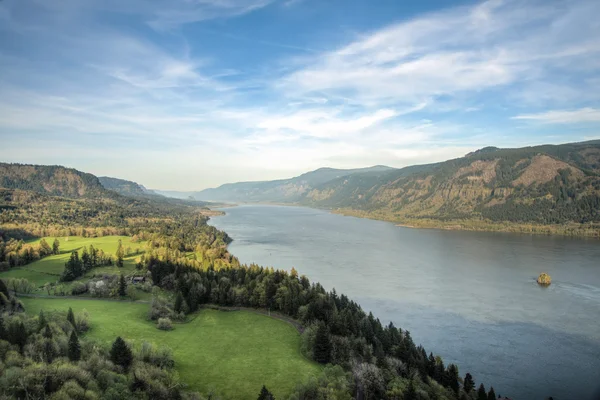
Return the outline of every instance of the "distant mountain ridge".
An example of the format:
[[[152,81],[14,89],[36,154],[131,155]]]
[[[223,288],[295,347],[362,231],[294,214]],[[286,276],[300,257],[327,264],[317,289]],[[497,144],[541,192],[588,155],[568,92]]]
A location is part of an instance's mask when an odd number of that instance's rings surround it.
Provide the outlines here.
[[[429,225],[444,224],[453,221],[487,221],[491,223],[507,223],[548,225],[553,224],[600,224],[600,140],[586,142],[507,149],[488,147],[469,153],[463,157],[438,163],[395,169],[389,167],[354,170],[319,169],[290,179],[271,181],[226,184],[214,189],[207,189],[197,193],[197,198],[239,202],[276,202],[305,205],[329,209],[335,209],[352,214],[401,222],[438,221]]]
[[[158,195],[155,193],[147,189],[142,185],[135,182],[117,178],[103,176],[98,178],[103,187],[107,189],[112,190],[123,195],[130,196],[135,196]]]
[[[192,193],[192,197],[202,200],[215,201],[258,202],[264,201],[275,202],[291,202],[300,201],[309,191],[315,187],[340,177],[356,174],[356,175],[367,174],[379,175],[394,170],[394,168],[379,165],[371,167],[355,169],[337,169],[325,167],[317,169],[292,178],[270,181],[262,181],[231,183],[222,185],[217,188],[206,189],[198,192]]]

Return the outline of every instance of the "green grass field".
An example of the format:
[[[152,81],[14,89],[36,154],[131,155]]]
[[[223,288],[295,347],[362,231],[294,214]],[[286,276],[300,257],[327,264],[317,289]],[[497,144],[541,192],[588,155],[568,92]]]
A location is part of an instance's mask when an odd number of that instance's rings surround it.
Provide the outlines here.
[[[91,329],[87,335],[109,345],[119,335],[138,345],[143,341],[170,347],[173,351],[176,367],[182,379],[191,389],[206,393],[211,389],[228,399],[255,399],[264,383],[278,399],[286,398],[297,383],[320,371],[320,366],[306,359],[300,352],[300,336],[294,327],[282,321],[245,311],[224,312],[206,309],[192,315],[189,322],[174,325],[175,330],[167,332],[158,330],[153,323],[146,319],[148,304],[94,300],[21,298],[28,313],[35,315],[42,309],[47,311],[56,310],[66,311],[71,306],[76,313],[85,309],[90,313]]]
[[[96,249],[100,249],[108,254],[115,255],[119,239],[121,239],[123,248],[126,249],[130,247],[133,253],[138,249],[143,253],[145,246],[145,242],[132,243],[131,237],[121,236],[108,236],[96,238],[89,238],[70,236],[67,241],[64,237],[59,237],[61,254],[45,257],[37,261],[22,267],[14,268],[6,272],[0,273],[0,278],[24,278],[38,286],[42,286],[48,282],[57,282],[70,255],[73,250],[80,250],[85,246],[93,245]],[[137,256],[129,256],[124,259],[124,268],[119,268],[115,266],[109,267],[102,267],[96,268],[87,275],[97,273],[106,273],[119,274],[122,272],[126,274],[132,272],[135,268],[135,260]],[[45,239],[51,246],[55,238],[46,236]],[[36,245],[41,239],[29,242]]]

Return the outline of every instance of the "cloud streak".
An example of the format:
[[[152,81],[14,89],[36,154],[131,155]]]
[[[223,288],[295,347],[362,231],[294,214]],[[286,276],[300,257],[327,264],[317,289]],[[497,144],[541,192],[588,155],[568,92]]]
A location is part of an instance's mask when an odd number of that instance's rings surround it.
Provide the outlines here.
[[[273,8],[271,0],[105,0],[67,0],[52,2],[37,0],[5,0],[0,3],[0,137],[0,157],[13,161],[55,163],[71,162],[77,168],[102,171],[104,158],[116,161],[128,175],[113,173],[154,187],[196,189],[235,180],[280,178],[322,166],[353,167],[380,164],[396,166],[439,161],[488,145],[515,146],[553,140],[567,141],[596,136],[600,118],[600,27],[595,20],[600,11],[598,1],[491,0],[473,5],[396,16],[396,22],[368,30],[356,26],[357,34],[340,40],[334,23],[312,40],[306,28],[315,16],[306,0]],[[581,138],[550,131],[555,126],[578,126]],[[256,35],[262,29],[271,35]]]
[[[524,114],[513,117],[513,119],[520,120],[526,120],[549,124],[562,124],[581,123],[600,122],[600,109],[596,109],[588,107],[576,110],[555,110],[533,114]]]

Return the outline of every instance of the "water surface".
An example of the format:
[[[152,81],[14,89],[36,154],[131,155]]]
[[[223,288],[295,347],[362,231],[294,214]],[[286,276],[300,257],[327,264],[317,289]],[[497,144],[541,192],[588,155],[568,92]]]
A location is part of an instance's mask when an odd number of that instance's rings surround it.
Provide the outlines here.
[[[461,375],[471,371],[477,383],[493,384],[496,393],[519,399],[595,399],[594,391],[600,388],[600,241],[581,239],[496,233],[482,233],[402,228],[385,222],[343,216],[307,208],[279,206],[249,205],[224,209],[226,215],[212,218],[210,223],[227,232],[234,240],[229,250],[244,263],[254,263],[288,270],[293,267],[328,289],[334,288],[354,299],[383,322],[393,321],[395,325],[409,330],[415,342],[443,357],[446,363],[458,363]],[[540,272],[548,272],[554,281],[550,287],[542,288],[534,282]]]

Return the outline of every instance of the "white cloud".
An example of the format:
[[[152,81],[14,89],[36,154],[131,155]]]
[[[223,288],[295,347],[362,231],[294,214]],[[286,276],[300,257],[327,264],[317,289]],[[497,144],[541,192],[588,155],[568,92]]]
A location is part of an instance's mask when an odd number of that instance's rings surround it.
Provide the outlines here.
[[[520,120],[528,120],[551,124],[564,124],[577,123],[596,122],[600,122],[600,109],[586,107],[575,110],[555,110],[533,114],[524,114],[513,117],[513,119]]]
[[[185,37],[186,29],[173,29],[192,22],[237,16],[268,6],[269,0],[61,0],[6,0],[0,3],[0,31],[18,35],[24,44],[22,53],[5,51],[11,47],[0,42],[0,140],[0,156],[12,160],[63,163],[97,172],[106,171],[155,187],[195,189],[234,180],[281,178],[323,166],[354,167],[378,164],[397,166],[440,161],[501,141],[512,146],[524,139],[512,133],[501,136],[480,127],[495,126],[496,120],[488,119],[490,106],[519,120],[557,123],[598,122],[600,46],[600,27],[595,20],[600,2],[590,0],[541,2],[537,0],[495,0],[419,16],[352,38],[340,47],[316,52],[307,42],[301,45],[255,40],[251,36],[224,31],[231,45],[255,46],[287,56],[260,62],[261,52],[255,52],[258,64],[228,63],[218,50],[208,54],[195,38]],[[100,23],[93,17],[108,14],[135,24],[135,29]],[[556,110],[534,114],[526,107],[534,103],[537,110]],[[293,7],[309,6],[300,0]],[[276,8],[283,13],[293,9]]]
[[[582,68],[582,58],[591,67],[600,61],[600,27],[595,20],[600,10],[600,3],[596,1],[558,2],[515,1],[490,0],[475,6],[456,8],[420,17],[393,25],[364,36],[347,45],[309,60],[304,67],[283,78],[279,83],[280,89],[299,94],[317,93],[348,97],[360,102],[386,104],[419,102],[442,96],[458,96],[465,92],[475,95],[484,91],[503,89],[519,91],[509,85],[520,82],[528,84],[550,80],[556,69],[571,70]],[[580,87],[580,82],[571,82],[572,87]],[[595,73],[590,67],[587,72]]]

